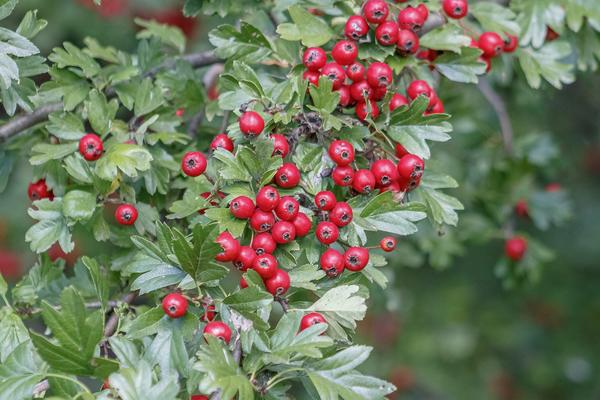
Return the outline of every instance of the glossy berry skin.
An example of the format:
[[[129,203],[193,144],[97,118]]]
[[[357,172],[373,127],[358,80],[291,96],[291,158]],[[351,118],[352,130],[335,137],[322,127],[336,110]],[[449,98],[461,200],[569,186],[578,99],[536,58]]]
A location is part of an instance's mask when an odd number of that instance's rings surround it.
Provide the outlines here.
[[[272,134],[271,136],[274,146],[273,156],[278,155],[282,157],[283,158],[285,158],[289,152],[289,145],[287,140],[286,137],[280,134]]]
[[[390,184],[398,179],[398,174],[396,166],[391,160],[385,159],[381,159],[374,162],[371,166],[371,171],[373,174],[376,182],[376,186],[381,187],[389,186]]]
[[[221,148],[227,151],[232,152],[233,152],[234,148],[234,144],[232,140],[228,136],[227,134],[223,133],[222,133],[215,136],[210,145],[210,149],[214,151],[215,150],[219,148]]]
[[[321,76],[325,76],[333,82],[333,87],[332,85],[333,90],[339,89],[344,83],[346,76],[345,72],[341,65],[335,62],[330,62],[325,65],[321,70]]]
[[[363,7],[363,14],[367,21],[374,24],[378,24],[383,23],[387,19],[389,12],[389,8],[387,4],[384,0],[368,0]]]
[[[238,270],[245,271],[250,268],[252,268],[256,255],[255,250],[248,246],[241,246],[236,259],[233,263]]]
[[[352,222],[353,216],[353,212],[351,207],[345,202],[338,202],[334,208],[333,208],[329,214],[329,220],[339,227],[343,227],[347,225]]]
[[[365,97],[369,99],[373,99],[373,90],[371,86],[366,82],[365,80],[353,83],[350,87],[350,94],[352,99],[357,102],[365,102]]]
[[[401,94],[395,93],[392,97],[390,101],[389,106],[390,111],[392,111],[402,106],[408,105],[409,103],[407,98]]]
[[[316,47],[310,47],[305,50],[303,54],[303,63],[306,68],[310,71],[318,71],[325,65],[327,61],[327,57],[326,53],[322,48]]]
[[[339,166],[334,168],[332,172],[332,178],[334,182],[337,186],[345,187],[351,185],[353,181],[355,173],[353,169],[349,166]]]
[[[336,250],[331,248],[329,248],[321,255],[320,260],[320,265],[321,267],[329,277],[334,277],[339,276],[343,272],[344,268],[344,259],[343,255]]]
[[[416,99],[419,95],[424,95],[429,98],[431,98],[433,91],[429,84],[423,80],[413,80],[407,88],[407,93],[408,97],[412,100]]]
[[[276,271],[278,267],[278,263],[275,257],[270,254],[266,253],[256,257],[253,262],[252,269],[256,271],[263,279],[268,279],[274,276]]]
[[[335,140],[331,142],[328,148],[328,153],[331,159],[339,166],[344,166],[348,165],[354,161],[355,153],[354,148],[352,144],[344,140]]]
[[[399,31],[398,26],[395,22],[391,21],[387,21],[382,23],[377,27],[375,31],[375,35],[376,39],[380,45],[385,46],[391,46],[396,44],[398,40],[398,35]]]
[[[276,243],[281,244],[285,244],[290,242],[294,240],[296,236],[296,232],[294,224],[290,222],[286,221],[277,221],[273,226],[271,233],[273,238]]]
[[[302,331],[314,325],[321,324],[327,324],[326,320],[323,316],[323,315],[317,312],[312,312],[302,317],[300,327],[300,331]]]
[[[279,202],[275,210],[275,213],[279,219],[286,221],[291,221],[297,217],[300,207],[298,201],[294,197],[288,196],[283,196]]]
[[[200,318],[202,321],[207,322],[214,320],[215,316],[216,306],[211,304],[205,307],[205,311]]]
[[[29,184],[28,189],[28,196],[31,201],[42,200],[40,199],[48,198],[49,200],[53,200],[54,196],[52,191],[48,189],[45,179],[41,179],[36,182]]]
[[[409,154],[402,157],[399,162],[397,166],[398,174],[398,179],[412,179],[419,178],[422,176],[424,169],[424,162],[418,155]]]
[[[203,331],[204,334],[214,336],[228,344],[230,343],[231,337],[232,332],[228,325],[220,321],[213,321],[208,323],[205,327]]]
[[[429,15],[429,9],[425,4],[421,3],[416,7],[418,12],[420,13],[423,20],[424,21],[426,21],[428,19]]]
[[[246,135],[251,136],[255,136],[260,134],[264,129],[265,124],[264,120],[260,114],[254,111],[246,111],[240,116],[239,121],[239,127],[241,132]]]
[[[524,237],[518,236],[514,236],[506,241],[505,246],[505,253],[508,258],[513,261],[520,261],[524,256],[527,250],[528,245],[527,241]]]
[[[280,195],[277,189],[271,186],[263,186],[259,191],[256,197],[256,204],[259,209],[263,211],[268,212],[273,211],[279,202],[280,200]]]
[[[350,88],[351,87],[347,85],[343,85],[336,91],[340,94],[340,98],[338,104],[343,107],[347,107],[354,103],[354,101],[351,96]]]
[[[260,233],[255,235],[251,243],[251,246],[255,251],[257,255],[267,254],[271,254],[276,250],[277,244],[270,233]]]
[[[385,87],[379,87],[381,88],[376,88],[373,90],[373,94],[372,99],[376,101],[379,101],[383,99],[387,93],[387,88]]]
[[[382,238],[380,242],[380,248],[385,252],[390,252],[394,250],[396,248],[397,244],[397,239],[392,236],[387,236],[383,238]]]
[[[336,225],[331,222],[327,221],[319,222],[315,231],[315,235],[320,243],[327,245],[334,243],[338,239],[339,235],[339,229]]]
[[[269,293],[270,293],[274,296],[280,296],[284,294],[289,290],[290,284],[290,278],[288,273],[282,269],[278,269],[273,276],[265,281],[265,287]]]
[[[211,197],[211,196],[214,198],[213,194],[210,192],[204,192],[202,193],[201,193],[200,197],[207,199]],[[212,206],[218,206],[219,202],[215,200],[212,200],[208,203]],[[217,192],[217,197],[221,199],[225,197],[224,193],[220,192]],[[206,209],[202,209],[198,210],[198,213],[202,215],[205,213]]]
[[[395,153],[396,157],[400,159],[401,158],[405,155],[410,154],[406,149],[406,148],[399,143],[398,142],[395,146]]]
[[[229,232],[225,231],[218,235],[215,241],[221,246],[222,250],[220,253],[215,256],[215,260],[222,262],[231,262],[237,259],[240,249],[240,244]]]
[[[115,218],[117,222],[121,225],[133,225],[138,217],[138,211],[133,205],[129,204],[122,204],[117,207],[115,214]]]
[[[357,192],[362,194],[369,193],[375,189],[376,181],[374,174],[369,170],[365,169],[361,169],[356,171],[352,184],[352,188]]]
[[[381,192],[385,192],[389,191],[393,193],[395,193],[400,192],[402,188],[401,188],[399,183],[396,181],[392,182],[389,186],[387,186],[380,188],[380,189]]]
[[[336,43],[333,47],[331,53],[332,57],[334,61],[341,65],[350,65],[355,61],[358,56],[358,49],[357,45],[353,41],[347,40],[341,40]]]
[[[182,317],[186,314],[188,306],[188,301],[184,296],[179,293],[170,293],[163,298],[162,303],[162,307],[165,314],[172,318],[178,318]]]
[[[81,138],[79,142],[79,152],[85,160],[90,161],[94,161],[100,158],[102,154],[103,150],[103,143],[100,137],[92,133],[88,133]]]
[[[369,65],[366,73],[366,77],[368,84],[374,88],[388,87],[393,81],[393,76],[391,68],[385,63],[381,62],[374,62]]]
[[[311,84],[318,87],[319,79],[321,75],[322,74],[318,71],[312,71],[308,70],[303,72],[303,78],[304,80],[308,80],[309,84]]]
[[[266,212],[258,209],[254,211],[254,212],[250,219],[250,225],[252,229],[256,232],[267,232],[271,229],[275,222],[275,219],[272,212]]]
[[[190,399],[191,400],[209,400],[209,397],[204,395],[192,395]]]
[[[346,22],[344,30],[344,34],[348,39],[353,40],[357,40],[363,37],[367,34],[369,30],[369,26],[367,21],[361,16],[357,15],[352,15],[354,16],[350,16]]]
[[[398,19],[397,21],[400,29],[407,29],[415,32],[419,32],[425,22],[426,18],[425,12],[415,7],[409,6],[399,12]]]
[[[193,177],[201,176],[200,175],[205,172],[207,166],[207,162],[206,158],[203,153],[196,151],[187,152],[182,159],[181,165],[183,173],[188,176]]]
[[[299,212],[295,219],[292,222],[295,228],[296,233],[296,237],[303,237],[307,235],[312,227],[312,222],[308,216],[305,213]]]
[[[329,191],[320,191],[315,197],[315,204],[318,209],[325,211],[330,211],[336,205],[337,201],[335,196],[333,192]]]
[[[364,66],[360,63],[359,62],[355,62],[351,64],[346,68],[346,74],[348,78],[354,82],[358,82],[364,80],[366,75],[366,70]]]
[[[356,105],[355,110],[356,115],[361,121],[365,121],[369,114],[372,120],[377,119],[380,113],[377,103],[373,100],[369,100],[367,106],[367,102],[360,102]]]
[[[412,54],[416,54],[419,48],[419,39],[417,35],[413,31],[405,29],[400,29],[398,33],[397,47],[401,54],[405,55]]]
[[[425,113],[425,115],[436,114],[444,113],[444,107],[443,103],[440,98],[436,95],[432,97],[432,101],[435,103],[430,107],[429,107]]]
[[[367,248],[361,247],[349,247],[344,254],[344,263],[345,268],[353,272],[358,272],[365,268],[369,261],[369,252]]]
[[[245,196],[239,196],[230,201],[229,207],[231,214],[235,217],[241,219],[249,219],[254,214],[255,208],[254,202],[249,197]]]
[[[443,0],[442,5],[444,11],[447,16],[454,19],[460,19],[466,16],[468,12],[468,4],[467,0]]]
[[[500,35],[494,32],[485,32],[478,38],[478,46],[483,52],[483,57],[488,58],[492,58],[500,54],[504,46],[504,42]]]
[[[518,45],[518,37],[514,35],[508,34],[507,35],[507,39],[504,41],[503,52],[508,53],[512,53],[517,49]]]
[[[274,178],[276,183],[279,187],[286,188],[292,188],[298,185],[300,181],[301,176],[300,172],[296,166],[292,163],[284,163],[277,171]]]
[[[241,289],[244,289],[248,287],[247,281],[246,281],[244,277],[243,276],[240,280],[240,281],[239,285]]]

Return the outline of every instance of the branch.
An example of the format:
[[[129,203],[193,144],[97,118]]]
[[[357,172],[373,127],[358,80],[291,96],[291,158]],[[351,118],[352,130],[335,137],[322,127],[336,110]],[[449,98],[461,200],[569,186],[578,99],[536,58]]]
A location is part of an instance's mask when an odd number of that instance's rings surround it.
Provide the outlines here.
[[[107,338],[111,336],[115,333],[118,324],[119,318],[118,313],[114,312],[114,307],[112,308],[112,314],[107,322],[105,326],[104,332],[104,336]],[[131,292],[123,297],[122,302],[128,305],[134,301],[137,296],[136,292]]]
[[[513,153],[513,130],[510,118],[504,101],[496,91],[495,91],[486,78],[480,78],[478,85],[480,91],[485,98],[490,104],[494,110],[499,120],[503,142],[506,153],[511,157]]]

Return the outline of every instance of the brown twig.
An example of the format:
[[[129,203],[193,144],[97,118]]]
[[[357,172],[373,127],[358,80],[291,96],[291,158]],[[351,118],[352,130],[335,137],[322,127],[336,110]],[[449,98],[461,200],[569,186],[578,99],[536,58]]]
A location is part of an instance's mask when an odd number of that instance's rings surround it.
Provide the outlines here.
[[[497,115],[500,125],[502,138],[505,150],[509,156],[513,156],[513,130],[509,114],[508,113],[505,102],[490,84],[486,78],[481,77],[478,84],[479,90],[492,107]]]
[[[111,311],[113,311],[107,322],[104,329],[104,336],[107,338],[111,336],[115,333],[119,321],[119,317],[118,313],[114,312],[114,306]],[[129,305],[134,301],[138,294],[132,291],[123,297],[122,302]]]

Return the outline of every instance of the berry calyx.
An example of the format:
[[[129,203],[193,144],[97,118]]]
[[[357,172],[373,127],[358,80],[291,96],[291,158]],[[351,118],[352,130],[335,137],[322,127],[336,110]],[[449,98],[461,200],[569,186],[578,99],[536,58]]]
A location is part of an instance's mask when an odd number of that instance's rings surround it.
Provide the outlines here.
[[[271,186],[263,186],[259,191],[256,197],[256,204],[259,209],[263,211],[268,212],[273,211],[279,202],[280,200],[280,195],[277,189]]]
[[[352,144],[344,140],[335,140],[329,145],[328,152],[331,159],[339,166],[344,166],[348,165],[354,161],[355,153],[354,148]]]
[[[231,262],[237,259],[240,249],[240,244],[229,232],[225,231],[220,233],[214,241],[222,247],[222,251],[214,257],[217,261],[226,262]]]
[[[273,276],[265,281],[265,287],[269,293],[270,293],[274,296],[280,296],[284,294],[289,290],[290,286],[290,278],[288,273],[282,269],[278,269]]]
[[[387,21],[382,23],[376,28],[375,35],[376,39],[380,45],[385,46],[390,46],[394,45],[398,42],[399,32],[398,26],[395,22],[391,21]]]
[[[354,177],[354,170],[349,166],[339,166],[334,168],[332,172],[332,178],[335,184],[342,187],[350,186],[352,184]]]
[[[263,279],[268,279],[274,276],[276,271],[278,267],[278,263],[275,257],[270,254],[266,253],[256,257],[252,265],[252,269],[256,271]]]
[[[335,196],[333,192],[329,191],[320,191],[315,197],[315,204],[318,209],[325,211],[330,211],[336,205],[337,201]]]
[[[396,248],[397,244],[397,239],[392,236],[386,236],[380,240],[380,248],[385,252],[390,252],[394,250]]]
[[[138,211],[133,205],[129,204],[122,204],[117,207],[115,214],[115,218],[117,222],[121,225],[133,225],[138,217]]]
[[[348,203],[344,202],[338,202],[332,210],[330,211],[329,216],[330,221],[339,227],[343,227],[347,225],[352,222],[353,216],[353,212],[351,208]]]
[[[178,318],[182,317],[186,314],[188,306],[188,301],[184,296],[179,293],[170,293],[163,298],[162,303],[162,307],[165,314],[172,318]]]
[[[239,196],[230,201],[229,207],[231,214],[235,217],[241,219],[248,219],[253,216],[255,210],[255,206],[253,200],[246,196]]]
[[[45,179],[41,179],[33,183],[30,183],[28,187],[28,196],[31,201],[42,200],[40,199],[48,198],[49,200],[53,200],[54,196],[52,191],[47,186]]]
[[[350,16],[346,22],[344,30],[344,35],[349,39],[354,40],[358,40],[363,37],[367,34],[369,30],[369,26],[366,20],[362,16],[354,15]]]
[[[292,163],[284,163],[277,171],[274,178],[276,183],[279,187],[286,188],[292,188],[298,185],[300,181],[301,176],[300,172],[296,166]]]
[[[241,271],[245,271],[250,268],[252,268],[256,255],[254,249],[248,246],[241,246],[236,259],[233,263],[236,268]]]
[[[317,71],[321,69],[325,65],[327,61],[327,57],[326,53],[322,48],[316,47],[310,47],[305,50],[303,54],[303,63],[306,68],[310,71]]]
[[[344,259],[343,255],[336,250],[331,248],[329,248],[321,255],[320,260],[320,265],[321,267],[329,277],[337,277],[343,272],[344,268]]]
[[[481,34],[478,40],[478,46],[483,52],[483,57],[488,58],[492,58],[500,54],[504,46],[504,42],[500,35],[494,32],[485,32]]]
[[[227,151],[232,152],[233,152],[234,148],[234,143],[228,135],[224,133],[220,133],[214,137],[210,145],[210,149],[214,151],[215,150],[221,148]]]
[[[286,221],[277,221],[273,226],[271,233],[274,241],[279,244],[285,244],[290,242],[294,240],[296,235],[295,227],[293,223]]]
[[[356,171],[352,184],[352,188],[359,193],[363,194],[368,193],[375,189],[376,180],[374,174],[370,170],[364,169]]]
[[[295,219],[292,222],[295,228],[296,232],[296,237],[303,237],[307,235],[312,227],[312,222],[308,216],[305,213],[299,212]]]
[[[247,111],[242,114],[239,119],[239,127],[241,132],[246,135],[253,136],[259,135],[263,131],[265,124],[264,120],[261,115],[254,111]]]
[[[398,179],[398,174],[396,166],[391,160],[385,159],[381,159],[374,162],[371,166],[371,172],[372,172],[378,187],[382,187],[389,186],[390,184]]]
[[[212,321],[207,324],[202,332],[206,335],[210,335],[224,341],[228,345],[230,342],[232,333],[230,327],[226,324],[220,321]]]
[[[358,272],[365,268],[368,263],[369,259],[369,252],[367,248],[361,247],[349,247],[344,254],[344,263],[345,268],[353,272]]]
[[[287,140],[286,137],[280,134],[272,134],[271,137],[271,141],[272,139],[274,145],[274,149],[272,155],[274,156],[278,155],[282,157],[283,158],[285,158],[289,152],[289,145]]]
[[[527,250],[528,245],[527,241],[524,237],[520,236],[515,236],[505,241],[505,253],[507,257],[513,261],[520,261],[524,256]]]
[[[444,11],[448,17],[455,19],[460,19],[466,16],[468,12],[468,4],[467,0],[443,0],[442,5]]]
[[[276,250],[277,244],[270,233],[260,233],[255,235],[251,243],[251,246],[255,251],[257,255],[267,254],[271,254]]]
[[[207,162],[206,158],[203,153],[196,151],[192,151],[186,153],[182,159],[181,166],[183,173],[188,176],[193,177],[201,176],[200,175],[205,172],[207,166]]]
[[[252,229],[256,232],[267,232],[271,229],[275,222],[275,219],[272,212],[266,212],[258,209],[254,211],[254,212],[250,219],[250,225]]]
[[[299,212],[300,207],[298,201],[294,197],[288,196],[283,196],[279,202],[275,210],[275,213],[279,219],[286,221],[291,221],[296,218]]]
[[[312,312],[302,317],[300,325],[300,331],[302,331],[314,325],[321,324],[327,324],[326,320],[323,315],[317,312]]]
[[[100,158],[102,154],[103,150],[103,143],[101,139],[98,135],[92,133],[88,133],[81,138],[79,142],[79,152],[85,160],[90,161],[94,161]]]
[[[383,23],[387,19],[389,12],[389,8],[387,4],[384,0],[368,0],[363,7],[363,14],[367,21],[374,24],[378,24]]]
[[[327,221],[323,221],[318,224],[316,229],[315,234],[320,243],[327,245],[334,243],[338,239],[339,235],[339,229],[334,223]]]

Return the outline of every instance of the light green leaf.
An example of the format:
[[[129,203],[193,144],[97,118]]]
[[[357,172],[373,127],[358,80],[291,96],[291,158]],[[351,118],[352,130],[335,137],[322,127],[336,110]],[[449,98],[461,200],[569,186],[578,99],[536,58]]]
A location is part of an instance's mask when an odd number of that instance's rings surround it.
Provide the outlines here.
[[[53,200],[44,199],[34,202],[35,209],[30,207],[28,214],[33,218],[39,221],[30,228],[26,233],[25,238],[27,242],[31,242],[30,246],[33,251],[40,253],[49,249],[53,243],[58,242],[63,250],[67,253],[73,250],[74,246],[66,219],[62,213],[62,198],[56,198]]]
[[[470,48],[463,48],[460,55],[456,54],[448,53],[443,54],[435,60],[435,68],[442,74],[452,81],[464,83],[477,83],[478,79],[477,76],[486,73],[486,65],[480,58],[482,52],[478,49]]]
[[[89,94],[89,101],[85,102],[88,115],[88,119],[94,131],[100,135],[104,135],[109,132],[118,109],[118,101],[115,99],[107,101],[106,96],[94,88]]]
[[[471,38],[463,34],[461,29],[455,25],[445,24],[441,27],[430,31],[421,37],[419,41],[420,45],[426,48],[438,50],[447,50],[461,54],[461,48],[468,47],[471,42]]]
[[[573,65],[562,61],[571,54],[571,48],[568,42],[562,41],[555,41],[545,45],[538,50],[527,48],[520,49],[518,56],[519,61],[525,75],[530,86],[537,89],[541,86],[541,79],[544,79],[557,89],[561,89],[564,84],[568,84],[573,82],[575,78],[573,74]]]
[[[151,166],[152,157],[148,150],[142,147],[132,144],[116,143],[109,146],[105,154],[96,162],[96,174],[101,178],[107,180],[114,180],[117,176],[119,170],[126,175],[130,177],[138,177],[138,171],[147,171]]]
[[[93,214],[96,207],[96,196],[92,193],[81,190],[72,190],[67,192],[63,198],[62,209],[63,214],[67,217],[78,220],[86,220],[92,217]]]
[[[343,325],[352,328],[356,327],[356,321],[364,318],[367,308],[365,302],[366,299],[358,294],[359,288],[357,285],[342,285],[328,290],[322,297],[305,310],[324,313],[328,321],[330,318]]]
[[[520,33],[520,26],[515,20],[516,14],[509,8],[493,2],[483,1],[469,5],[469,10],[472,16],[477,19],[484,29],[486,31],[498,32],[500,34],[507,33],[518,36]]]
[[[333,33],[325,21],[311,14],[304,8],[298,5],[292,5],[288,10],[292,19],[295,24],[302,44],[308,47],[312,47],[321,46],[325,44],[333,37]],[[277,32],[286,40],[298,40],[298,37],[287,35],[284,34],[289,33],[296,33],[288,28],[281,29],[278,27]]]
[[[76,67],[80,69],[87,78],[91,78],[95,76],[100,72],[101,68],[99,64],[94,59],[72,44],[68,42],[63,43],[64,49],[57,47],[53,49],[53,53],[48,58],[49,60],[57,64],[58,68]]]
[[[181,53],[185,50],[185,37],[181,31],[177,27],[161,24],[155,21],[144,20],[140,18],[135,18],[135,23],[143,28],[136,36],[138,39],[145,39],[155,37],[162,41],[162,42],[175,48]]]
[[[137,117],[150,113],[163,104],[164,100],[161,89],[157,86],[154,86],[151,79],[148,78],[143,80],[141,84],[138,86],[135,97],[135,105],[134,112]]]
[[[39,165],[44,164],[51,160],[62,159],[78,150],[78,142],[72,142],[68,143],[55,145],[46,143],[38,143],[31,148],[32,155],[29,161],[33,165]]]

